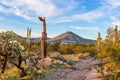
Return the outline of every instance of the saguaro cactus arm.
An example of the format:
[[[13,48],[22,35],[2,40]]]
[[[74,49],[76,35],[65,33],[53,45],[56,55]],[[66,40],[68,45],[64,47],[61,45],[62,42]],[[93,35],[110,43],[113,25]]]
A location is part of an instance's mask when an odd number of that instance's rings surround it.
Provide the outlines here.
[[[37,18],[41,21],[44,22],[45,22],[45,16],[44,18],[40,17]]]

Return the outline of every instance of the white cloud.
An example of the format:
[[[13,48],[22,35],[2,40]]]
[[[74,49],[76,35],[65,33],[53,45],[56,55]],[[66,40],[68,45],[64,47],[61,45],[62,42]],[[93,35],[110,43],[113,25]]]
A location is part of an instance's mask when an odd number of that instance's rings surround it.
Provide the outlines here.
[[[95,31],[100,29],[97,27],[86,27],[74,26],[70,26],[71,28],[81,30],[90,30]]]
[[[62,18],[59,18],[53,22],[55,23],[59,23],[66,22],[70,22],[74,20],[71,20],[71,17],[60,17]]]
[[[120,0],[103,0],[103,5],[111,5],[109,6],[116,8],[114,7],[119,7],[120,5]]]
[[[9,31],[13,31],[9,28],[5,28],[7,27],[0,26],[0,33],[4,31],[11,30]]]
[[[63,3],[63,8],[60,8],[59,5],[57,5],[54,3],[58,1],[46,0],[1,0],[0,3],[3,5],[1,6],[0,7],[0,12],[2,12],[6,14],[14,14],[14,15],[22,17],[29,20],[34,18],[38,16],[52,17],[58,15],[63,14],[64,12],[69,10],[75,7],[76,4],[77,6],[77,3],[72,0],[68,0],[64,1],[65,0],[60,0],[63,1],[64,5]],[[69,1],[69,5],[67,5],[68,3],[66,5],[66,1],[68,1]]]
[[[38,15],[49,17],[49,16],[53,16],[57,9],[56,8],[53,4],[46,0],[13,0],[9,1],[5,0],[2,0],[1,3],[6,6],[8,7],[4,9],[6,10],[5,11],[3,10],[1,10],[5,12],[6,11],[6,13],[10,13],[24,18],[26,19],[30,19],[30,17],[33,17],[34,15],[34,17]]]
[[[0,16],[0,20],[3,20],[2,16],[1,18]]]
[[[4,11],[3,10],[1,6],[0,7],[0,12]]]
[[[118,22],[112,22],[113,25],[118,25],[119,26],[120,25],[120,21]]]
[[[95,20],[100,18],[103,14],[101,12],[97,11],[93,11],[79,15],[75,15],[71,18],[75,19],[73,18],[79,19],[84,21],[91,22],[95,21]]]
[[[111,16],[110,19],[114,21],[118,21],[118,20],[115,16]]]
[[[0,12],[1,12],[5,13],[6,9],[0,5]]]
[[[21,32],[23,31],[14,31],[15,33],[23,37],[26,37],[26,31]],[[41,37],[41,34],[40,34],[36,32],[31,32],[31,36],[32,38],[37,37]]]
[[[79,20],[89,22],[94,22],[99,19],[100,19],[104,18],[102,19],[108,18],[112,15],[116,15],[114,16],[119,15],[120,15],[118,11],[120,6],[120,0],[101,0],[100,3],[101,1],[101,6],[100,6],[96,9],[95,10],[91,10],[91,11],[80,14],[76,13],[78,14],[74,14],[70,16],[59,18],[55,21],[55,23],[68,22],[79,21],[77,20],[81,21]]]
[[[115,25],[116,25],[120,26],[120,21],[117,17],[113,16],[111,16],[110,19],[112,20],[112,24]]]
[[[19,35],[23,37],[26,37],[26,31],[13,30],[13,29],[2,27],[0,25],[0,33],[4,31],[8,31],[6,30],[12,31]],[[41,34],[36,32],[32,32],[31,35],[32,39],[34,37],[41,37]]]
[[[92,11],[87,13],[81,14],[77,14],[70,16],[60,18],[55,21],[55,23],[69,22],[81,20],[83,21],[92,22],[96,21],[98,19],[103,16],[103,13],[99,11]]]
[[[26,30],[22,30],[24,31],[17,30],[14,28],[2,26],[0,24],[0,33],[5,31],[9,31],[7,30],[12,31],[21,36],[26,37]],[[38,36],[36,32],[32,32],[32,37],[37,36]]]
[[[79,7],[82,6],[86,7],[83,5],[78,4],[82,1],[77,2],[74,0],[1,0],[0,3],[1,4],[3,5],[0,5],[0,12],[2,12],[6,14],[13,14],[17,16],[19,16],[23,18],[28,20],[32,20],[33,21],[38,16],[44,16],[48,18],[48,17],[52,17],[67,13],[68,11],[73,9],[79,6]],[[83,21],[89,22],[93,22],[97,20],[102,18],[111,16],[111,13],[114,14],[116,13],[117,14],[114,10],[119,7],[120,7],[120,1],[118,0],[103,0],[99,1],[102,3],[97,9],[89,11],[90,12],[85,12],[73,14],[69,15],[71,16],[63,17],[56,19],[54,23],[71,22],[80,20]],[[80,9],[81,11],[81,8]]]

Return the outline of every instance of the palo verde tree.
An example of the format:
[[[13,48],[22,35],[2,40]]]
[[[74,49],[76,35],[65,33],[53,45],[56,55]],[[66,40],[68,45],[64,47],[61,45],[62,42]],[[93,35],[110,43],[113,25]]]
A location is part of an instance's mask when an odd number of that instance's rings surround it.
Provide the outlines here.
[[[119,76],[120,71],[119,73],[120,67],[120,40],[117,26],[116,25],[114,29],[112,28],[107,29],[107,34],[106,38],[102,44],[101,46],[100,44],[100,48],[101,48],[98,54],[98,59],[100,59],[102,63],[103,64],[99,67],[103,67],[99,69],[102,69],[100,70],[103,75],[103,79],[105,79],[104,71],[105,71],[109,74],[111,74],[111,77],[108,77],[113,79],[111,80],[118,80]]]

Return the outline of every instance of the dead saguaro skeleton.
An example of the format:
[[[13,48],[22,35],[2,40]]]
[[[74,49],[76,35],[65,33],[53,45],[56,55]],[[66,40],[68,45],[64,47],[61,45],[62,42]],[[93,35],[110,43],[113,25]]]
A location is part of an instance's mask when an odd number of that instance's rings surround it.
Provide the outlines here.
[[[43,24],[43,29],[41,41],[41,47],[42,59],[46,58],[47,52],[47,39],[46,26],[46,22],[45,17],[38,17],[38,18]]]

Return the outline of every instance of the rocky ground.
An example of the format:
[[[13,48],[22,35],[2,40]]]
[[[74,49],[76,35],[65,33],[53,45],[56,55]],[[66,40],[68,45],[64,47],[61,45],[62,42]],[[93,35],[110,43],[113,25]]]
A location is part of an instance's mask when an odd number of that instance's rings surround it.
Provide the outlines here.
[[[45,78],[42,80],[102,80],[97,77],[100,77],[100,73],[99,75],[94,67],[96,66],[94,65],[98,63],[98,61],[93,58],[88,58],[86,59],[82,59],[73,66],[75,69],[70,68],[66,68],[58,69],[57,71],[53,72],[52,72]]]

